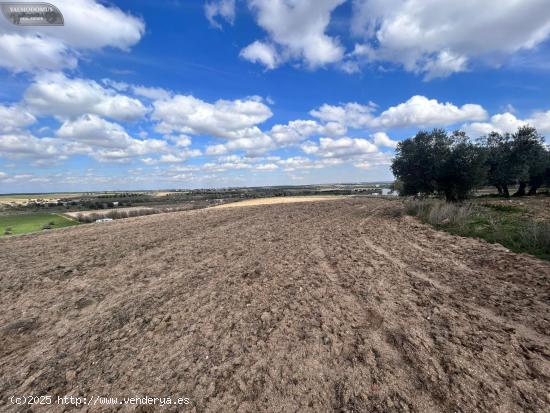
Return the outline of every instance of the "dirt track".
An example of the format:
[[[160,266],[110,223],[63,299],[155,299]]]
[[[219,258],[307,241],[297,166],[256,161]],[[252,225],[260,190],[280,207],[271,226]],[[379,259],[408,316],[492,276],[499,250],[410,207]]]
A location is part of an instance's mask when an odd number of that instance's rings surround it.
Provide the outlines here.
[[[407,217],[398,217],[397,201],[350,199],[336,201],[204,210],[149,216],[0,240],[0,379],[1,411],[28,411],[5,403],[10,395],[187,396],[194,402],[187,411],[296,412],[348,411],[353,412],[541,412],[550,410],[550,264],[479,241],[456,237],[436,231]],[[59,406],[44,406],[30,411],[61,411]],[[89,411],[115,411],[107,407],[91,407]],[[175,407],[166,407],[156,411],[186,411]],[[126,406],[120,411],[136,411]]]

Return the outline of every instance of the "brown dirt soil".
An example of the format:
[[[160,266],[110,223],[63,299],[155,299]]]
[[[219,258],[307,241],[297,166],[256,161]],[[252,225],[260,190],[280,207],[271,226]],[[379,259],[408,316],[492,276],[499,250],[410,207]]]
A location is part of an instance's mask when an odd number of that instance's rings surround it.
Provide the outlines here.
[[[548,412],[550,408],[550,263],[480,241],[448,235],[402,215],[399,202],[366,198],[318,202],[200,210],[126,219],[99,225],[87,225],[0,240],[0,381],[1,411],[64,411],[60,406],[22,407],[8,404],[9,395],[43,395],[189,397],[192,406],[159,408],[154,411],[305,412]],[[117,411],[114,407],[84,406],[77,411]],[[154,409],[123,406],[119,411],[150,411]]]

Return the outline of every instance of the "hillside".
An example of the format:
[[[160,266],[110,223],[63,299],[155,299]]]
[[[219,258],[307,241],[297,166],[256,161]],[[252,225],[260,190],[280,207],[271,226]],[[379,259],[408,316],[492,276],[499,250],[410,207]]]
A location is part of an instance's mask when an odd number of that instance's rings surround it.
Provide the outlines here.
[[[199,210],[162,214],[0,239],[0,378],[1,404],[11,395],[185,397],[192,401],[187,411],[310,411],[429,412],[526,411],[541,412],[550,410],[548,390],[550,383],[550,264],[485,242],[448,235],[400,214],[400,202],[365,198]],[[1,411],[26,411],[24,406],[2,405]],[[53,404],[35,411],[60,411]],[[181,407],[170,406],[161,411],[181,411]]]

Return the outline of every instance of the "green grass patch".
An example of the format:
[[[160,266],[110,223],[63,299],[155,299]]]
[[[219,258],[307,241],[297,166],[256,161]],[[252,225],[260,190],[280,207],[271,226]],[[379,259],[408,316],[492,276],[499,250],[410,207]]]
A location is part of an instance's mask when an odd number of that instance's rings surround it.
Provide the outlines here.
[[[409,214],[417,216],[424,222],[431,224],[435,227],[455,235],[480,238],[492,243],[499,243],[514,252],[531,254],[542,259],[550,260],[550,222],[546,221],[535,220],[523,215],[523,209],[506,205],[476,205],[471,203],[457,204],[449,204],[439,200],[429,199],[431,200],[413,200],[407,202],[406,209]]]
[[[496,211],[502,212],[517,213],[524,212],[526,211],[522,208],[512,205],[499,204],[495,204],[485,203],[487,204],[482,204],[483,207],[489,208]]]
[[[79,223],[59,215],[44,213],[39,213],[37,214],[28,214],[8,215],[0,216],[0,236],[21,234],[49,229],[60,228],[69,226],[78,225]]]

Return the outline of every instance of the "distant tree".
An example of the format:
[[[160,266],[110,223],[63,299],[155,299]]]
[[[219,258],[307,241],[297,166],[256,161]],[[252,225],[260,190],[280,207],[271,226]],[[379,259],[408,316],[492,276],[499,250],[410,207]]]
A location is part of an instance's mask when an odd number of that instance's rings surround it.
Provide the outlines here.
[[[473,144],[463,132],[456,132],[449,136],[445,130],[435,129],[430,132],[424,131],[419,132],[414,138],[403,141],[398,144],[395,157],[392,164],[392,170],[394,174],[402,183],[403,195],[432,194],[444,194],[448,201],[458,201],[467,198],[474,187],[483,183],[485,179],[485,152],[478,146]]]
[[[516,172],[512,166],[512,139],[510,134],[501,134],[496,132],[492,132],[481,140],[481,145],[486,154],[487,177],[487,183],[496,187],[499,194],[509,198],[510,195],[508,187],[516,182]]]
[[[536,195],[539,188],[544,185],[550,185],[550,151],[545,148],[542,151],[538,152],[535,159],[530,167],[529,188],[528,195]]]
[[[450,146],[450,140],[445,131],[440,129],[435,129],[431,132],[425,131],[418,132],[414,138],[405,140],[399,143],[396,150],[396,156],[393,161],[392,166],[392,170],[394,174],[402,183],[403,195],[431,194],[437,191],[438,187],[437,182],[438,173],[442,164],[448,155]]]
[[[547,154],[547,165],[544,176],[544,185],[545,185],[550,188],[550,147],[548,147],[546,152]]]
[[[518,189],[513,196],[522,196],[526,195],[526,187],[530,185],[530,194],[535,194],[543,182],[546,169],[547,155],[547,151],[544,145],[544,138],[538,134],[537,130],[530,126],[519,127],[517,132],[512,135],[511,148],[511,159],[510,166],[515,173],[518,184]]]
[[[444,193],[447,201],[457,201],[467,199],[474,188],[482,185],[486,179],[486,156],[479,146],[473,144],[464,132],[454,132],[451,137],[450,142],[450,149],[446,158],[442,164],[437,179],[438,191]]]
[[[528,195],[536,195],[539,188],[545,185],[550,185],[550,147],[544,145],[544,139],[541,135],[539,142],[534,149],[532,158],[529,167],[529,188]]]

